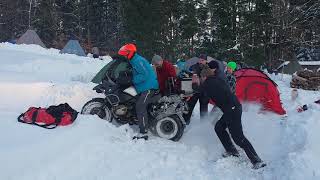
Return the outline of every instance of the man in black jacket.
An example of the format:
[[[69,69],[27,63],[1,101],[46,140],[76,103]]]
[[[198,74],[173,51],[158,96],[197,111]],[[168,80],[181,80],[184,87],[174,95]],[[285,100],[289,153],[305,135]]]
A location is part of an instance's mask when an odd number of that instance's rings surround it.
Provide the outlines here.
[[[226,129],[228,129],[234,142],[244,150],[253,165],[253,168],[256,169],[266,166],[266,165],[259,157],[251,144],[245,136],[244,136],[241,123],[242,107],[236,96],[232,93],[229,86],[224,80],[220,78],[215,75],[215,68],[217,65],[213,63],[210,63],[208,68],[203,69],[201,73],[201,80],[202,84],[193,85],[194,90],[204,94],[211,99],[213,99],[218,107],[222,110],[223,114],[220,120],[216,123],[215,127],[215,131],[226,151],[223,155],[224,157],[231,156],[239,156],[239,153],[236,148],[232,142],[230,137]]]
[[[188,100],[189,111],[188,113],[183,115],[186,122],[188,125],[190,122],[191,117],[195,106],[199,99],[200,109],[200,118],[204,118],[207,114],[208,112],[208,108],[209,98],[203,95],[203,93],[194,93],[192,97]],[[206,66],[207,62],[207,56],[203,54],[202,53],[199,57],[199,62],[192,66],[191,66],[190,70],[192,71],[193,75],[193,77],[198,77],[202,76],[200,74],[203,68]]]

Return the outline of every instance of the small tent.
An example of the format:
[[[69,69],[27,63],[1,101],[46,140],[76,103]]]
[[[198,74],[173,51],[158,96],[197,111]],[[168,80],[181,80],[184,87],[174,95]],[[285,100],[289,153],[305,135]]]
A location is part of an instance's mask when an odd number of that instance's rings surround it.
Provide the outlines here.
[[[282,115],[287,113],[282,106],[279,92],[277,88],[277,84],[268,77],[267,75],[260,71],[250,68],[244,68],[239,70],[235,71],[236,81],[237,81],[236,86],[236,95],[241,102],[253,102],[258,103],[262,105],[264,110],[272,111],[276,113]]]
[[[294,61],[287,61],[281,64],[277,69],[278,72],[280,73],[289,74],[293,74],[298,71],[303,69],[302,68],[302,67],[297,60],[292,60]]]
[[[72,40],[69,40],[67,44],[65,46],[60,52],[62,54],[66,53],[69,54],[75,54],[79,56],[86,56],[85,52],[81,46],[78,40],[70,39]]]
[[[46,47],[42,41],[41,40],[37,33],[33,30],[27,30],[16,42],[16,44],[33,44],[40,45],[42,47],[46,48]]]

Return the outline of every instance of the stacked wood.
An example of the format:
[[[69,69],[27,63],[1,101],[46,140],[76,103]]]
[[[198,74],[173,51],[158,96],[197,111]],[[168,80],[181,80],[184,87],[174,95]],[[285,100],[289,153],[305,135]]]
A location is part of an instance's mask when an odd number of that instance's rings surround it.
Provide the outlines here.
[[[309,70],[303,70],[297,72],[292,75],[292,80],[290,84],[291,87],[293,88],[297,88],[307,90],[313,90],[315,91],[320,90],[320,72],[317,72]]]

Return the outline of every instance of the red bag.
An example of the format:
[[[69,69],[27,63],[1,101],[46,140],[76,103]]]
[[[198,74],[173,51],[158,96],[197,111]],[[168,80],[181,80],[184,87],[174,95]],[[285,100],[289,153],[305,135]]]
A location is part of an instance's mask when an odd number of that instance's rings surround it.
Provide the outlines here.
[[[48,129],[52,129],[57,127],[58,126],[65,126],[73,123],[77,116],[78,112],[70,107],[66,102],[65,104],[61,104],[57,106],[51,106],[48,108],[42,108],[30,107],[25,113],[21,114],[18,118],[18,122],[35,125]]]

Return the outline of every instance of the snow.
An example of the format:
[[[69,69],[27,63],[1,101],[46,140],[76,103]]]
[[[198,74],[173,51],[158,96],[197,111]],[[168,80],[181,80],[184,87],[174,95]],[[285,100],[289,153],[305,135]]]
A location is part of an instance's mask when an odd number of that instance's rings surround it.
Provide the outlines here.
[[[173,142],[152,136],[149,141],[131,141],[132,136],[137,132],[137,127],[128,125],[118,126],[104,121],[95,116],[79,115],[75,123],[69,126],[48,130],[20,123],[16,121],[17,116],[31,106],[47,106],[66,102],[79,111],[85,102],[99,95],[92,91],[94,84],[89,81],[109,60],[102,61],[86,57],[80,57],[73,55],[60,54],[57,49],[46,49],[33,45],[15,45],[2,43],[0,47],[0,151],[0,179],[7,180],[51,180],[124,179],[141,180],[166,179],[170,180],[187,179],[241,179],[292,180],[305,179],[312,180],[320,179],[320,161],[319,126],[320,107],[316,103],[307,111],[300,113],[296,113],[296,106],[304,104],[309,104],[320,97],[320,92],[298,90],[299,94],[298,98],[294,103],[290,99],[291,89],[289,85],[291,77],[286,75],[270,75],[279,86],[282,102],[289,116],[285,119],[271,113],[260,113],[258,105],[244,105],[243,124],[244,133],[251,142],[262,159],[268,164],[263,170],[252,170],[249,161],[243,152],[240,158],[220,158],[223,148],[213,129],[213,125],[219,116],[218,112],[204,120],[199,119],[199,108],[196,107],[191,123],[186,129],[183,137],[180,142]]]
[[[320,61],[299,61],[299,64],[302,65],[315,65],[319,66],[320,65]]]

